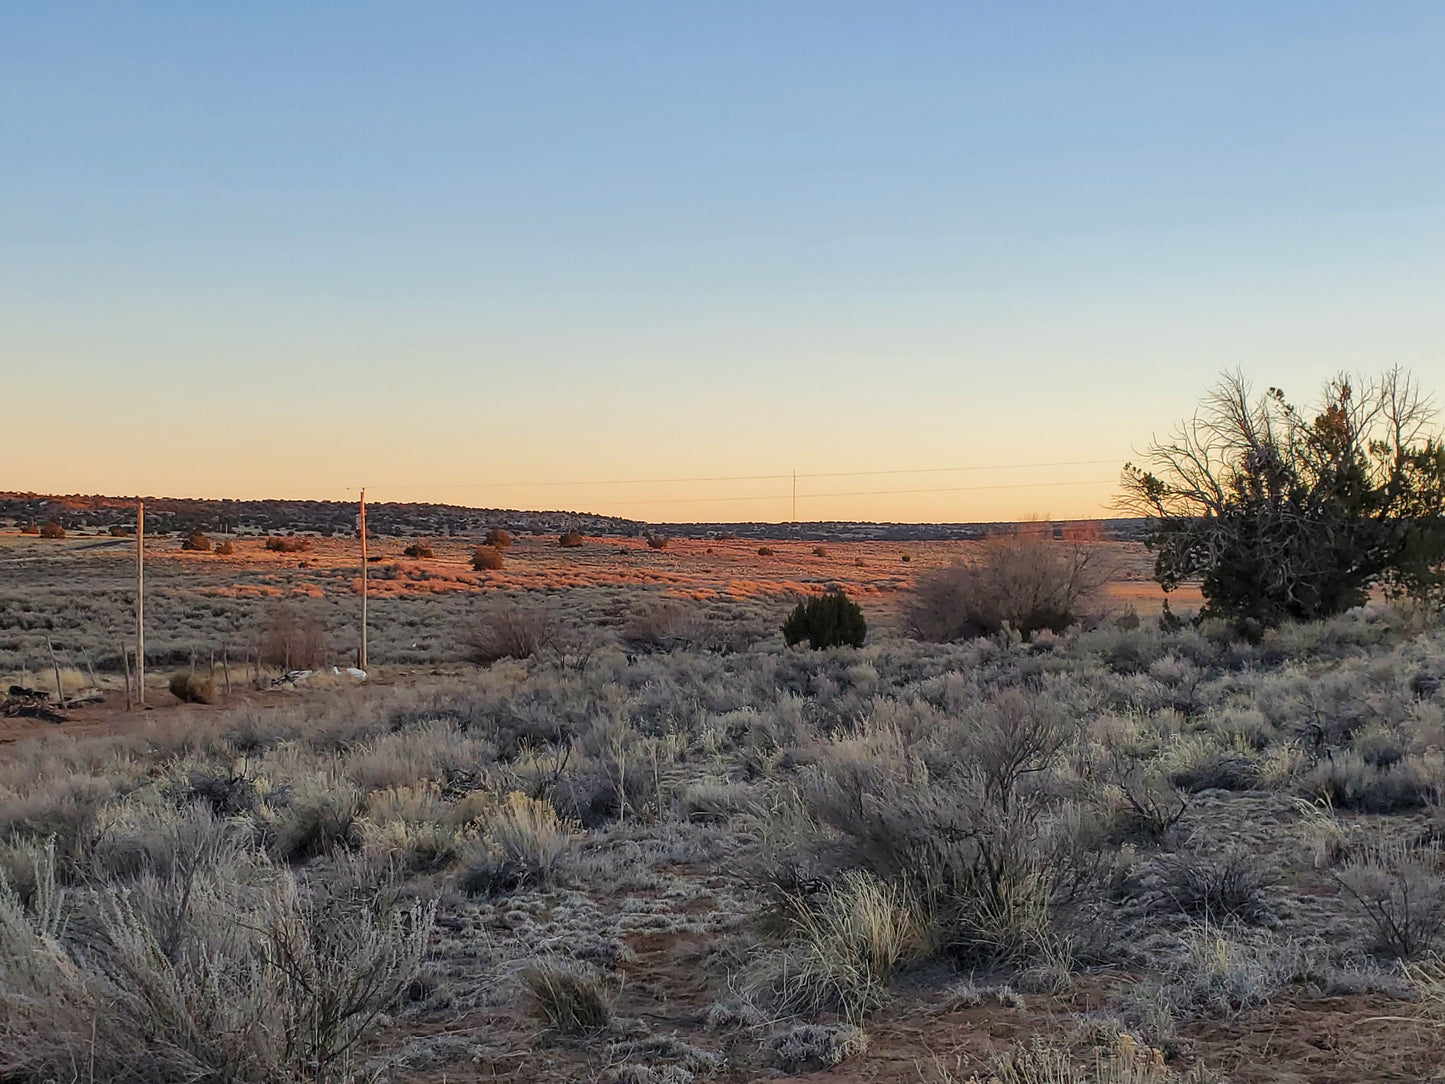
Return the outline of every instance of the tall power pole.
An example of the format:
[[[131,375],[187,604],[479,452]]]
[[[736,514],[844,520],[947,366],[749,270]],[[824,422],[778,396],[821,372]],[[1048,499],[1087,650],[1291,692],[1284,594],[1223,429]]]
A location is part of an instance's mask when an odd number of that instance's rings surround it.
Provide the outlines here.
[[[361,557],[362,561],[361,580],[361,593],[362,597],[361,616],[360,647],[358,667],[364,671],[367,667],[367,619],[368,585],[367,534],[366,524],[365,493],[364,486],[360,492],[359,528],[361,540]]]
[[[797,473],[794,469],[792,479],[792,522],[797,523],[797,508],[796,504],[797,496],[797,489],[796,485],[797,479]]]
[[[137,701],[142,707],[145,702],[144,676],[145,672],[144,621],[144,500],[138,500],[137,510],[136,547],[137,584],[136,589],[136,671]]]

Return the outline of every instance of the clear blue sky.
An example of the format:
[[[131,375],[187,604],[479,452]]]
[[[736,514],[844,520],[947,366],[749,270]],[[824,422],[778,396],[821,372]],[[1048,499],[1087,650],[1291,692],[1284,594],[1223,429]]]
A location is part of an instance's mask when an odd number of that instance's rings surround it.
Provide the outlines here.
[[[543,487],[523,483],[1122,460],[1178,418],[1224,368],[1305,396],[1333,371],[1402,363],[1445,393],[1445,4],[401,4],[8,4],[0,9],[0,397],[23,404],[6,412],[0,488],[221,496],[342,496],[364,482],[376,498],[588,508],[654,519],[787,518],[780,481]],[[804,518],[970,519],[1100,514],[1117,467],[1081,466],[800,481]],[[1004,486],[1024,488],[877,494],[872,490]]]

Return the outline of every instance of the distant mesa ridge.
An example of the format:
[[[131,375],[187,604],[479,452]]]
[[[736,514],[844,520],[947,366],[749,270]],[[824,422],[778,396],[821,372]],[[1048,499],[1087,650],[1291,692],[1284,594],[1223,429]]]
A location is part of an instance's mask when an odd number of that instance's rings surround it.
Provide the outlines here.
[[[939,541],[978,539],[1009,525],[994,523],[882,523],[859,521],[814,521],[797,523],[731,522],[658,523],[582,512],[479,508],[447,504],[382,502],[367,504],[369,534],[400,536],[470,536],[497,526],[518,533],[552,534],[573,529],[591,537],[636,537],[650,529],[681,537],[714,537],[728,534],[751,539],[798,539],[848,541]],[[147,530],[156,533],[201,531],[220,533],[261,534],[282,532],[345,536],[356,532],[355,502],[275,499],[246,500],[146,497]],[[94,495],[56,495],[0,491],[0,524],[18,525],[56,520],[69,530],[104,530],[133,524],[135,498]],[[1147,534],[1146,521],[1134,519],[1095,520],[1100,538],[1134,542]]]

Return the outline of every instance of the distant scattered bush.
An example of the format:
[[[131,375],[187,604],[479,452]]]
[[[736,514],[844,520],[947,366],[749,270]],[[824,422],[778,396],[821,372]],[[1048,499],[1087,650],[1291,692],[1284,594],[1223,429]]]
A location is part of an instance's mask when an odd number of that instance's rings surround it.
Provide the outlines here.
[[[475,548],[471,560],[471,565],[474,571],[492,571],[501,570],[505,564],[505,559],[501,550],[491,545],[486,545]]]
[[[403,552],[405,557],[414,558],[434,558],[434,552],[431,546],[421,542],[417,542],[406,547]]]
[[[909,563],[912,559],[911,555],[907,553],[902,553],[899,559],[904,563]]]
[[[828,555],[828,550],[822,546],[816,546],[812,552],[813,556],[821,558],[826,558]]]
[[[310,548],[310,539],[297,537],[268,536],[265,541],[266,550],[276,552],[288,553],[305,551]]]
[[[499,550],[504,550],[511,546],[513,541],[512,537],[506,530],[494,527],[489,530],[483,540],[483,544]]]
[[[215,547],[213,552],[217,555],[222,556],[229,556],[234,554],[234,546],[231,539],[227,538]]]
[[[1110,576],[1099,551],[1081,544],[1058,543],[1040,537],[1006,536],[986,541],[976,562],[922,571],[904,614],[911,634],[925,640],[944,641],[996,634],[1006,625],[1026,636],[1045,629],[1057,633],[1080,621],[1097,602]]]
[[[40,537],[47,539],[62,539],[66,537],[66,530],[62,525],[54,521],[49,521],[39,528],[38,533]]]
[[[20,533],[27,535],[39,535],[41,531],[40,527],[36,524],[32,522],[28,522],[20,528]]]
[[[579,532],[573,531],[566,531],[559,536],[558,545],[564,548],[574,548],[581,547],[584,542],[583,536]]]
[[[757,551],[759,556],[771,556],[775,554],[774,548],[767,546],[760,546]]]
[[[109,526],[108,533],[113,537],[126,537],[135,535],[135,528],[128,525],[120,524]]]
[[[551,645],[556,638],[556,629],[550,613],[540,607],[504,601],[488,604],[464,631],[462,638],[469,660],[485,666],[504,658],[524,659],[532,656]]]
[[[211,704],[215,702],[215,689],[212,679],[208,676],[183,672],[174,673],[169,680],[170,690],[181,702]]]
[[[785,641],[790,648],[806,639],[814,649],[825,649],[840,646],[861,647],[866,639],[867,625],[861,607],[840,590],[835,589],[813,598],[799,603],[784,624],[782,629]]]
[[[185,551],[206,552],[211,552],[213,548],[212,542],[204,533],[197,531],[186,535],[182,540],[180,548]]]
[[[667,536],[656,533],[650,533],[645,535],[645,541],[649,548],[660,550],[665,549],[668,545],[670,540]]]

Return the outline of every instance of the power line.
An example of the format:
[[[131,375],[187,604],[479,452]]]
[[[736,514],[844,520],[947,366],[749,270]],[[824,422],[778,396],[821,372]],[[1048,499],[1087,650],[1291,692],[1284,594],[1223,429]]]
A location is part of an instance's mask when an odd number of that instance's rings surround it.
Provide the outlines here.
[[[788,480],[794,476],[790,473],[773,474],[615,479],[544,480],[495,482],[406,484],[407,489],[476,489],[489,488],[601,486],[710,483],[717,482]],[[1003,464],[984,464],[961,466],[852,471],[797,473],[797,478],[831,478],[940,473],[1035,469],[1113,464],[1121,461],[1117,458],[1103,459]]]
[[[981,491],[1110,484],[1117,479],[1078,480],[972,486],[874,490],[864,491],[836,491],[796,494],[801,499],[882,495],[898,495]],[[787,501],[790,495],[777,493],[746,496],[663,498],[630,500],[628,504],[718,503],[729,502],[766,501],[770,500]]]

